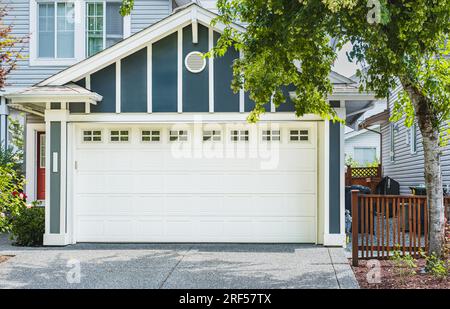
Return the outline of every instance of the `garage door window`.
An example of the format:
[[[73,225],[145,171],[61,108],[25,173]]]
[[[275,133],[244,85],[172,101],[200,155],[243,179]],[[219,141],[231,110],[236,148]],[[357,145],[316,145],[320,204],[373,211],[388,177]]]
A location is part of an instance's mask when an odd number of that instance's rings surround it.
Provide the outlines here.
[[[212,141],[217,142],[221,141],[221,131],[217,130],[205,130],[207,131],[203,131],[203,141]]]
[[[127,130],[111,130],[110,133],[110,141],[113,142],[128,142],[129,140],[129,131]]]
[[[187,141],[188,139],[188,134],[186,130],[171,130],[169,133],[169,141],[173,142],[178,141]]]
[[[249,141],[249,131],[247,130],[232,130],[231,133],[231,141],[236,141],[234,142],[241,141]]]
[[[305,142],[309,141],[309,131],[305,129],[301,129],[303,130],[290,130],[290,141],[295,142]]]
[[[99,130],[87,130],[83,131],[83,141],[86,142],[101,142],[102,140],[102,132]]]
[[[265,141],[280,141],[280,130],[263,130],[262,133],[262,140]]]
[[[159,142],[160,140],[160,131],[158,130],[144,130],[142,131],[141,140],[143,142]]]

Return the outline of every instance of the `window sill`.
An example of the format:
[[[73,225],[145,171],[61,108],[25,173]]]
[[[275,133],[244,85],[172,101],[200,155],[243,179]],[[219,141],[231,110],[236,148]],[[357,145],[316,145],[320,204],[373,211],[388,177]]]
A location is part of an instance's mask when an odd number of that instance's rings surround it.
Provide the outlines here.
[[[30,59],[29,61],[29,65],[32,66],[69,66],[81,61],[81,59],[71,58],[69,59]]]

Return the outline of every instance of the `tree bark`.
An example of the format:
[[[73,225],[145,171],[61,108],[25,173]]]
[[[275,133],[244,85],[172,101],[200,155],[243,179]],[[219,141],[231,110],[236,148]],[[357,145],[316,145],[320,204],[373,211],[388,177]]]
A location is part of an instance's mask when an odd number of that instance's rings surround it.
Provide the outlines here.
[[[431,102],[415,87],[409,82],[402,80],[403,87],[408,94],[412,102],[415,111],[415,115],[422,137],[424,156],[424,174],[427,193],[429,229],[429,247],[428,254],[435,253],[438,257],[442,257],[445,238],[445,212],[443,196],[442,176],[440,165],[440,134],[436,119],[437,115],[435,115],[431,109]]]

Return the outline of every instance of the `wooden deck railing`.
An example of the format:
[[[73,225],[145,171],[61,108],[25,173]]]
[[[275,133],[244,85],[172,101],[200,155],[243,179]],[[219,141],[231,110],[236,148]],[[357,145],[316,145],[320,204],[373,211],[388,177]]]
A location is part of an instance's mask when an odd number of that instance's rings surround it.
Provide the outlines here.
[[[426,196],[398,196],[376,195],[365,195],[359,194],[359,191],[352,191],[352,264],[357,267],[359,259],[384,259],[389,258],[394,250],[400,250],[404,256],[407,253],[415,256],[419,255],[420,250],[428,251],[428,235],[429,231],[428,222],[428,209]],[[447,218],[450,218],[450,198],[446,197],[444,200]]]

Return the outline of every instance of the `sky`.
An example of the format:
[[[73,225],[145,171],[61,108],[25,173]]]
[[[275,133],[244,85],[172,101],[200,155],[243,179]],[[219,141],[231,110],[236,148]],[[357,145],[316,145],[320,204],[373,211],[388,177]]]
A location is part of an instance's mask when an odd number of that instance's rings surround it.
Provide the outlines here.
[[[350,51],[352,46],[351,43],[346,43],[343,47],[338,53],[338,57],[333,67],[333,70],[347,77],[350,77],[355,74],[358,67],[355,63],[352,63],[348,61],[346,54],[346,52]]]

